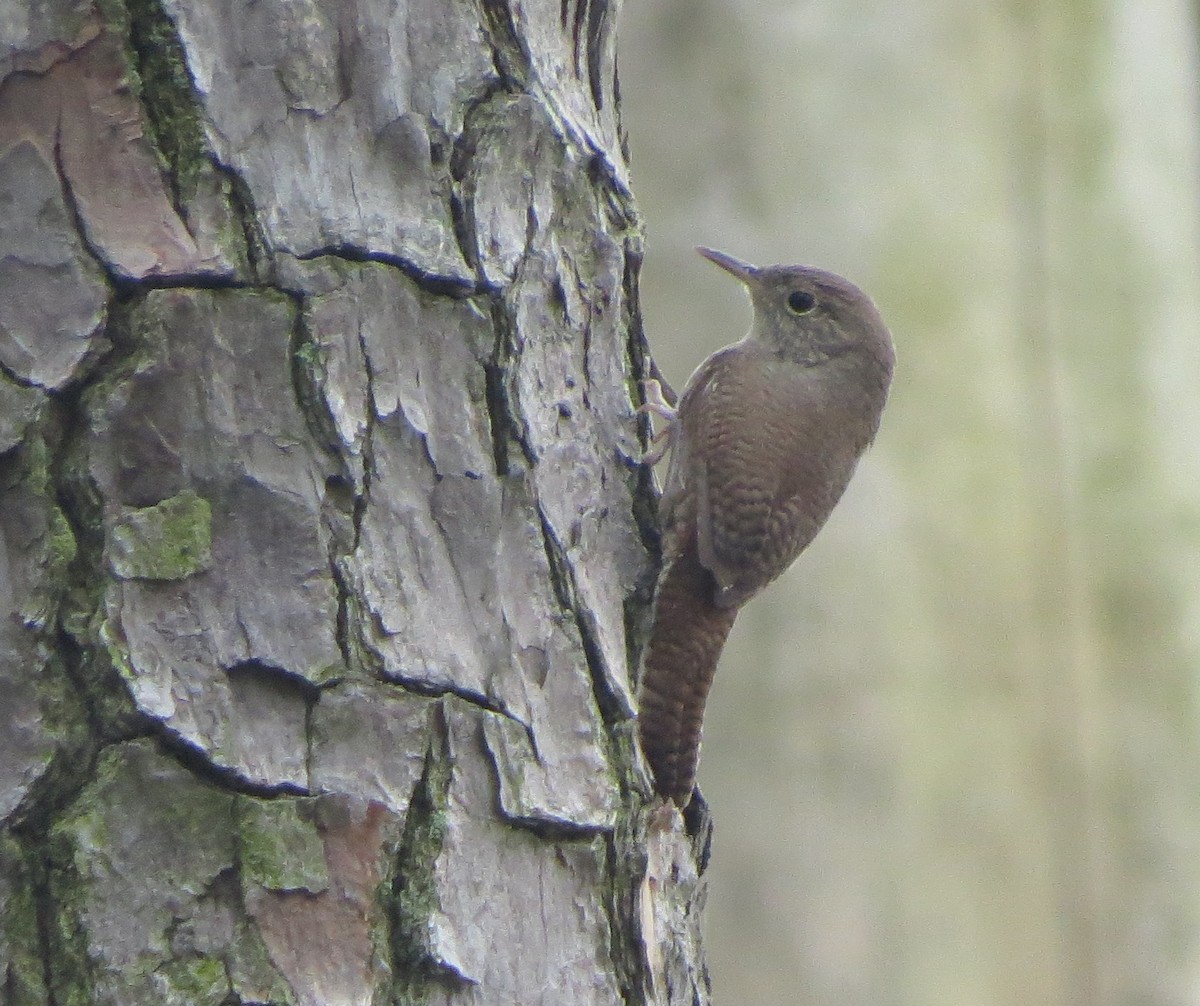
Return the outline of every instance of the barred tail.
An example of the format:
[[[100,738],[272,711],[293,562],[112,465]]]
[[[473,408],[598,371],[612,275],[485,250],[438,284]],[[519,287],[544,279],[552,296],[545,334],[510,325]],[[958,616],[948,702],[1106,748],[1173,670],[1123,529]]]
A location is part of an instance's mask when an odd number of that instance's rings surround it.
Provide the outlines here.
[[[690,802],[698,763],[704,707],[722,648],[738,612],[736,608],[721,608],[713,603],[715,584],[711,573],[700,564],[695,548],[686,548],[663,570],[656,593],[651,633],[644,657],[639,703],[639,731],[641,746],[653,772],[657,792],[684,808]]]

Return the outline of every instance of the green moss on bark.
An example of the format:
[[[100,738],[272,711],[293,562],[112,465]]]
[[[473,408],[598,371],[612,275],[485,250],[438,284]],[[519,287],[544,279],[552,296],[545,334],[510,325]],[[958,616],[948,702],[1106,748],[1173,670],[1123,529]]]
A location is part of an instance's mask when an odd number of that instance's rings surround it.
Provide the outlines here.
[[[329,878],[324,853],[324,845],[315,823],[315,799],[288,799],[260,800],[246,797],[240,799],[238,840],[239,858],[244,885],[254,884],[270,890],[319,892],[328,888]]]
[[[0,834],[0,960],[4,965],[4,1002],[13,1006],[43,1006],[47,1001],[33,878],[25,863],[22,851],[14,839]]]
[[[227,1001],[231,991],[229,977],[225,963],[213,957],[200,956],[170,962],[157,970],[161,987],[162,1003],[166,1006],[220,1006]]]
[[[172,934],[200,912],[218,880],[234,870],[234,796],[198,780],[146,739],[112,746],[99,756],[91,782],[50,830],[45,847],[48,865],[46,942],[55,1002],[62,1006],[108,1001],[119,990],[126,1003],[222,1002],[231,990],[227,976],[219,997],[206,999],[224,966],[207,958],[228,955],[226,947],[180,952]]]
[[[174,25],[167,16],[159,0],[125,0],[125,18],[120,17],[117,0],[109,0],[108,6],[117,21],[127,25],[132,69],[136,74],[141,100],[146,110],[152,138],[170,173],[176,204],[181,207],[196,195],[199,178],[210,166],[207,143],[185,53]]]
[[[109,544],[109,562],[114,573],[125,579],[180,580],[209,568],[212,561],[212,511],[209,502],[191,490],[187,490],[152,506],[131,511],[112,528]]]
[[[392,922],[391,954],[394,971],[393,1002],[398,1006],[415,1006],[428,1000],[430,982],[440,972],[429,942],[430,919],[441,907],[437,891],[436,864],[446,838],[446,814],[451,768],[443,752],[433,750],[428,754],[423,778],[409,807],[389,899]]]

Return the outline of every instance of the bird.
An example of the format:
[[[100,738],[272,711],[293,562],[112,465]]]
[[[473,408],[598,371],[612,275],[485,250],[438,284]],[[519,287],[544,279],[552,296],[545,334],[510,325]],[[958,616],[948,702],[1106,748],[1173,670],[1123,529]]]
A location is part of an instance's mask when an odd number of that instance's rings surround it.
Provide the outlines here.
[[[723,646],[740,608],[787,569],[816,536],[844,492],[858,462],[879,429],[895,365],[892,337],[877,308],[863,290],[836,274],[808,266],[755,266],[720,251],[700,246],[698,253],[742,282],[750,297],[754,314],[747,336],[704,360],[689,379],[674,408],[666,402],[658,379],[644,381],[642,411],[660,415],[667,423],[643,459],[652,466],[671,452],[659,505],[662,555],[638,689],[638,736],[659,796],[686,809],[695,787],[705,703]]]

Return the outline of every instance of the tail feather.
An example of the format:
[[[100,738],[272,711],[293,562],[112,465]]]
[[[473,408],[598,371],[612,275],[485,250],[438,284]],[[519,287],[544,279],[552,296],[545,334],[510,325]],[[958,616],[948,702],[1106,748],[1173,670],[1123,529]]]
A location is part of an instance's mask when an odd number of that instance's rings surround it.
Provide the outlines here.
[[[655,599],[651,633],[644,657],[639,706],[639,732],[641,744],[654,775],[656,791],[684,808],[691,799],[698,761],[704,708],[720,654],[738,610],[714,604],[716,585],[712,574],[700,564],[695,548],[687,548],[673,558],[661,575]]]

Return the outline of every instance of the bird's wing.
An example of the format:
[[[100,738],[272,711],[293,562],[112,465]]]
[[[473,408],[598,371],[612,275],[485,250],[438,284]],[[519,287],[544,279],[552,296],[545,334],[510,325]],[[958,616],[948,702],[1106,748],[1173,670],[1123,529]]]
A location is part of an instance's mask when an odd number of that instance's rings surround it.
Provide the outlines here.
[[[668,474],[664,499],[668,527],[693,522],[700,563],[714,575],[717,601],[731,606],[743,603],[770,580],[760,578],[763,550],[768,546],[773,515],[788,477],[781,464],[784,447],[774,430],[761,430],[763,405],[760,394],[766,362],[744,344],[734,352],[732,347],[709,358],[688,383],[678,409],[677,451]],[[768,428],[778,425],[768,418]]]

